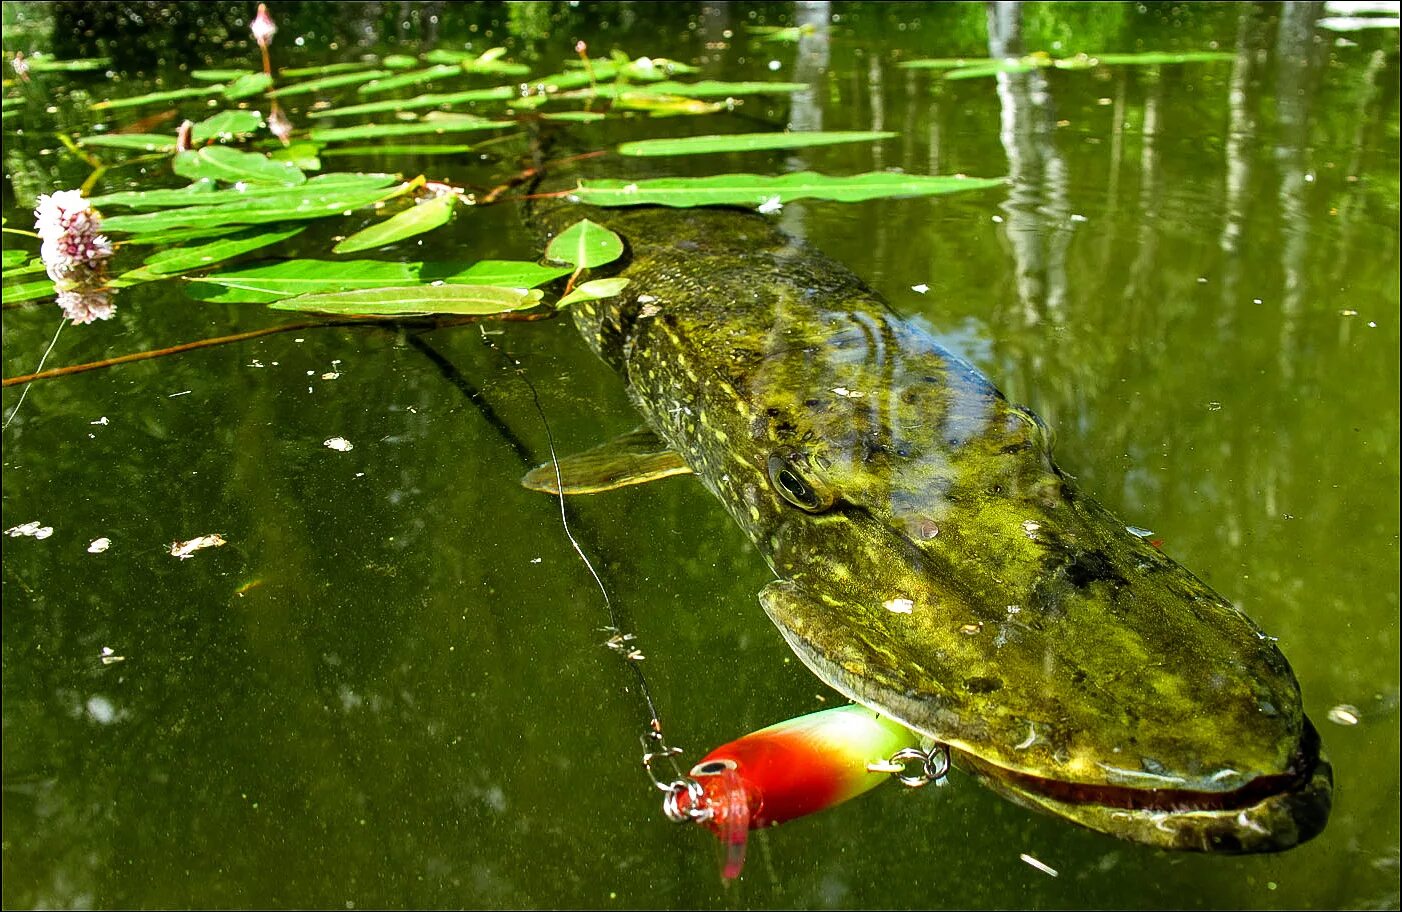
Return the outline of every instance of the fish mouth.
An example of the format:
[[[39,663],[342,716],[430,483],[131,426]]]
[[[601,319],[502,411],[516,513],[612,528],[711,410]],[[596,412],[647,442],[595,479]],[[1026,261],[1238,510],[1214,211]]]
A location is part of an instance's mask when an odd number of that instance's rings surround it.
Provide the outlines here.
[[[1001,767],[964,750],[954,749],[954,762],[1004,797],[1022,805],[1058,816],[1094,830],[1163,848],[1233,854],[1280,852],[1307,841],[1323,831],[1332,807],[1332,766],[1322,752],[1319,735],[1307,718],[1301,738],[1285,773],[1258,776],[1236,789],[1218,792],[1176,788],[1140,788],[1103,784],[1073,783]]]

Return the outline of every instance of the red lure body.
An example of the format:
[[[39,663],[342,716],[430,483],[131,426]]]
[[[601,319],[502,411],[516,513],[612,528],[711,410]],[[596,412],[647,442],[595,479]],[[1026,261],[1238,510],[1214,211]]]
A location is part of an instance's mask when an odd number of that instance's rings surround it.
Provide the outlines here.
[[[678,795],[678,807],[685,813],[695,804],[707,813],[698,819],[720,838],[728,854],[723,875],[728,879],[740,874],[749,830],[776,825],[833,806],[877,786],[889,776],[869,771],[867,765],[883,761],[903,748],[918,744],[912,732],[868,709],[853,705],[821,711],[773,725],[713,750],[692,767],[691,773],[703,795],[694,801],[689,794]]]

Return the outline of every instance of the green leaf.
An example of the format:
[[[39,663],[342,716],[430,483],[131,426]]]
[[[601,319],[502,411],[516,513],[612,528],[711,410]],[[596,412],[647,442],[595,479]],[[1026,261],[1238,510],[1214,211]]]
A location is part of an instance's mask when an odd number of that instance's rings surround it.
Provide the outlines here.
[[[5,304],[18,303],[42,298],[55,296],[54,283],[46,278],[42,280],[5,285],[0,291],[0,297]]]
[[[61,60],[37,54],[26,58],[26,62],[30,72],[47,72],[54,71],[71,72],[90,71],[104,68],[110,65],[110,58],[81,58],[65,60]]]
[[[699,178],[667,178],[635,181],[605,180],[582,181],[572,195],[589,204],[604,206],[620,206],[650,204],[678,207],[713,205],[773,205],[806,198],[849,202],[888,197],[931,195],[989,188],[1003,184],[1003,180],[952,176],[932,176],[885,172],[874,172],[849,176],[828,176],[812,172],[800,172],[777,176],[750,174],[728,174]]]
[[[0,254],[0,267],[7,272],[12,268],[27,261],[30,257],[29,252],[21,249],[4,249]]]
[[[319,154],[321,150],[320,144],[309,141],[297,141],[285,147],[274,149],[268,153],[268,157],[274,161],[287,162],[304,171],[321,169]]]
[[[159,276],[168,276],[192,270],[205,268],[233,257],[289,239],[305,230],[306,225],[298,225],[292,228],[260,229],[246,231],[197,246],[170,249],[158,251],[146,259],[143,265],[150,273]]]
[[[175,151],[176,143],[175,137],[151,134],[95,134],[78,138],[77,145],[84,147],[99,147],[138,150],[137,151],[168,153]]]
[[[579,111],[567,111],[563,112],[556,112],[544,113],[540,115],[542,119],[566,122],[574,122],[589,123],[607,119],[607,115],[601,112]]]
[[[269,94],[280,98],[291,95],[304,94],[367,82],[390,75],[391,71],[379,69],[322,77],[284,87],[271,90]]]
[[[578,268],[594,268],[611,262],[622,255],[624,247],[621,238],[609,229],[587,219],[583,219],[563,231],[550,242],[546,251],[546,259],[569,264]]]
[[[898,135],[891,132],[826,131],[825,132],[753,133],[695,136],[680,138],[647,140],[623,143],[618,148],[619,153],[626,156],[658,156],[787,149],[843,143],[872,141],[890,138]]]
[[[375,64],[366,62],[343,62],[323,65],[297,68],[289,68],[280,70],[279,75],[288,78],[296,78],[304,76],[320,76],[374,69]]]
[[[515,126],[514,121],[499,121],[482,118],[465,118],[460,118],[404,123],[368,124],[354,127],[313,129],[309,135],[312,140],[318,142],[330,142],[416,135],[440,135],[449,133],[466,132]]]
[[[727,97],[744,95],[792,93],[810,88],[806,83],[786,82],[764,82],[752,81],[730,82],[711,80],[703,80],[696,82],[663,81],[643,86],[623,85],[599,85],[594,89],[585,89],[558,93],[555,98],[613,98],[623,95],[662,95],[689,98]]]
[[[951,69],[975,65],[984,65],[1002,62],[1000,58],[921,58],[902,62],[897,65],[902,68],[919,69]]]
[[[1102,65],[1154,65],[1225,61],[1234,60],[1235,54],[1228,52],[1205,51],[1201,52],[1167,53],[1161,52],[1117,53],[1087,55],[1093,60]]]
[[[978,78],[996,75],[1000,73],[1016,73],[1029,72],[1045,65],[1024,60],[1017,60],[999,61],[987,64],[970,66],[956,69],[947,72],[943,78],[947,81]]]
[[[268,89],[273,83],[272,77],[264,73],[249,73],[239,77],[224,89],[223,94],[227,100],[237,100],[261,93]]]
[[[619,277],[585,281],[555,303],[560,308],[583,301],[599,300],[617,295],[629,284],[630,279]]]
[[[445,64],[375,80],[359,87],[356,92],[361,95],[370,95],[431,81],[463,76],[467,74],[459,64]]]
[[[331,261],[310,259],[296,259],[191,279],[188,292],[193,298],[231,303],[267,303],[296,295],[434,282],[520,288],[531,288],[569,274],[570,267],[548,267],[525,261],[484,260],[470,265],[457,262],[399,262],[372,260]]]
[[[327,149],[320,153],[322,157],[367,156],[422,156],[463,154],[473,150],[474,146],[466,144],[440,144],[406,145],[391,144],[379,145],[372,144],[340,147]]]
[[[119,243],[119,247],[166,245],[179,244],[192,240],[201,240],[229,235],[243,229],[242,225],[225,225],[175,229],[145,233],[122,239]]]
[[[373,225],[351,235],[334,246],[333,252],[340,254],[357,252],[387,245],[413,236],[431,231],[448,223],[458,199],[455,193],[444,193],[417,203],[378,224]]]
[[[207,87],[193,87],[152,93],[121,99],[99,101],[89,106],[94,110],[109,110],[137,106],[150,103],[164,102],[211,95],[224,90],[221,84]]]
[[[408,55],[398,54],[390,54],[381,59],[380,63],[383,67],[394,70],[409,69],[419,64],[417,58]]]
[[[314,119],[384,112],[408,111],[471,102],[514,99],[519,97],[520,92],[518,86],[501,86],[492,88],[467,90],[455,93],[437,94],[422,94],[409,99],[388,100],[308,112],[308,117]]]
[[[752,34],[762,37],[762,40],[779,42],[796,43],[805,35],[812,35],[816,33],[816,28],[809,23],[801,26],[789,27],[761,26],[748,26],[747,30]]]
[[[506,75],[527,75],[531,68],[521,64],[507,62],[500,59],[505,52],[505,48],[493,48],[475,57],[471,52],[445,49],[433,49],[423,56],[426,62],[437,64],[456,64],[465,72],[480,73],[492,73]]]
[[[226,83],[250,75],[254,75],[256,71],[245,69],[199,69],[190,71],[190,77],[198,81]]]
[[[292,163],[274,161],[264,155],[221,146],[211,146],[176,154],[173,164],[175,173],[193,180],[208,178],[231,183],[243,182],[297,185],[306,181],[306,175]]]
[[[213,140],[221,141],[256,132],[264,125],[263,117],[259,112],[243,110],[225,110],[194,125],[191,135],[191,142],[197,145]]]
[[[115,232],[142,233],[180,228],[220,227],[231,224],[260,224],[290,220],[301,220],[328,217],[388,199],[406,192],[410,186],[407,182],[393,188],[371,190],[344,188],[327,190],[309,183],[304,185],[286,188],[279,194],[258,196],[217,205],[198,205],[133,215],[111,217],[105,220],[105,229]]]
[[[90,202],[99,208],[114,207],[145,209],[200,205],[205,206],[254,200],[285,199],[290,191],[287,187],[261,185],[241,190],[233,188],[219,189],[212,180],[204,179],[178,189],[112,193],[91,198]],[[387,188],[399,181],[399,177],[393,174],[346,172],[334,172],[313,177],[295,191],[318,191],[322,192],[365,191]]]
[[[300,296],[270,304],[273,309],[323,313],[369,315],[399,315],[436,313],[486,315],[526,309],[536,305],[543,296],[541,291],[477,285],[444,284],[395,286]]]

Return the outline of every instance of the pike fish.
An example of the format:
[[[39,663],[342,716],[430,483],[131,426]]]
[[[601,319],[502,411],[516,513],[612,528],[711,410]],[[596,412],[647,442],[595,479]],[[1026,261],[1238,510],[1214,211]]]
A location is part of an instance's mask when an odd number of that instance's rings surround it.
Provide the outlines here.
[[[596,492],[679,474],[694,474],[745,531],[776,576],[758,595],[763,609],[804,664],[833,690],[949,748],[954,765],[1016,803],[1119,838],[1168,849],[1245,853],[1285,850],[1318,835],[1330,814],[1333,776],[1290,666],[1272,638],[1232,603],[1112,516],[1053,462],[1050,431],[1032,411],[1008,401],[986,377],[901,316],[851,271],[752,212],[734,209],[588,208],[563,198],[539,205],[528,216],[548,237],[586,216],[621,235],[628,252],[609,272],[631,280],[621,296],[572,307],[573,320],[590,346],[622,379],[645,427],[559,464],[565,494]],[[546,465],[522,480],[529,488],[556,491],[555,469]]]

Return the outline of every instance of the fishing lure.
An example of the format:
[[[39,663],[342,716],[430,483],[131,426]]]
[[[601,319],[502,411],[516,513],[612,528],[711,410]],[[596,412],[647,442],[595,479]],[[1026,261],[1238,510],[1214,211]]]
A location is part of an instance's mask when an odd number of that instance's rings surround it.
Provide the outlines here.
[[[743,867],[749,831],[786,822],[833,806],[872,789],[903,767],[892,758],[924,757],[918,737],[908,729],[864,706],[848,705],[816,712],[772,725],[714,749],[691,768],[689,780],[680,780],[664,801],[664,810],[671,820],[699,822],[717,835],[726,851],[722,875],[727,880],[737,877]]]

